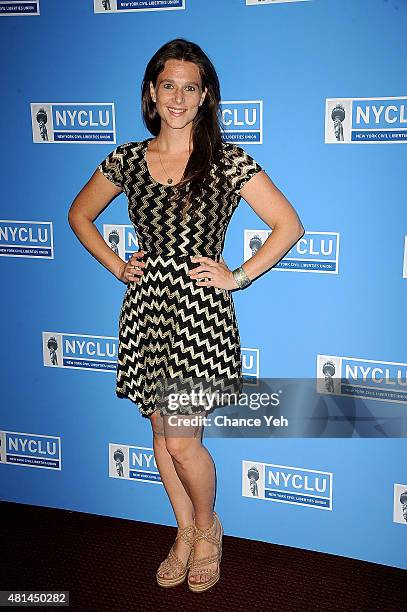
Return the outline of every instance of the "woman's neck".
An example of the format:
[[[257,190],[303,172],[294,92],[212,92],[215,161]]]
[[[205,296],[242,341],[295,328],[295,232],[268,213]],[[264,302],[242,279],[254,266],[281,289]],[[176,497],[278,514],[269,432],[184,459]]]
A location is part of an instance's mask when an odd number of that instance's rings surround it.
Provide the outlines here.
[[[183,130],[173,130],[175,129],[167,130],[161,128],[160,132],[156,137],[155,142],[156,146],[158,145],[161,153],[171,155],[181,154],[192,150],[191,129],[187,132]]]

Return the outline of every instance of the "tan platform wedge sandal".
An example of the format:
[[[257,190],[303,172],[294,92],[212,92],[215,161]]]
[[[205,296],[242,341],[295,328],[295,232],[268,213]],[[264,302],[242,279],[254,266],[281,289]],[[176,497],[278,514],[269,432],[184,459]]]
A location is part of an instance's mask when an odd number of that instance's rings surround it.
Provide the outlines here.
[[[195,525],[191,525],[184,528],[178,528],[177,535],[175,540],[180,539],[190,547],[190,554],[186,565],[181,561],[175,552],[174,547],[175,541],[172,546],[168,555],[164,561],[160,565],[156,574],[157,583],[163,587],[174,587],[184,582],[191,562],[194,542],[195,530]],[[168,572],[173,577],[166,578],[162,575]]]
[[[194,551],[192,551],[192,559],[190,563],[190,568],[188,578],[188,586],[191,591],[196,592],[202,592],[207,590],[213,586],[220,578],[220,564],[222,553],[222,549],[223,527],[216,512],[214,512],[213,523],[208,529],[204,530],[195,527],[195,542],[201,539],[214,544],[219,548],[216,554],[197,560],[194,559]],[[190,577],[203,575],[208,573],[210,576],[208,580],[204,582],[191,582]],[[205,567],[217,561],[217,569],[215,570]],[[216,526],[218,525],[219,531],[217,538],[216,536]]]

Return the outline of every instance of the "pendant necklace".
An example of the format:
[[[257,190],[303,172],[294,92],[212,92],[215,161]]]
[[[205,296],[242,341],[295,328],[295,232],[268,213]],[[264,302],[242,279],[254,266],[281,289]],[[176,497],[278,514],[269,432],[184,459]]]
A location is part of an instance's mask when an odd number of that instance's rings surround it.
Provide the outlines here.
[[[167,172],[162,162],[158,141],[157,139],[157,146],[160,162],[163,169],[168,178],[167,181],[168,184],[172,184],[173,182],[173,178],[170,177]],[[177,173],[179,171],[178,169]],[[185,166],[184,167],[185,169]]]

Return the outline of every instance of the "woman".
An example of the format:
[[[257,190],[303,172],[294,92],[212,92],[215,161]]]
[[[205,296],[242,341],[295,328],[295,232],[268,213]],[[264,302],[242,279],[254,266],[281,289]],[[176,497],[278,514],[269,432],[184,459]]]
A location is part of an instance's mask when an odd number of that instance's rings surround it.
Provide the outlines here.
[[[74,201],[69,212],[70,225],[84,246],[127,287],[120,314],[116,394],[138,404],[140,413],[151,420],[156,463],[174,512],[178,527],[177,537],[168,555],[157,570],[157,584],[166,587],[178,585],[188,576],[188,587],[195,592],[207,590],[219,579],[223,529],[218,516],[213,510],[215,491],[215,472],[213,460],[202,442],[202,425],[194,426],[184,419],[174,424],[171,415],[207,414],[208,406],[204,403],[187,402],[186,406],[169,407],[167,395],[160,393],[159,379],[170,386],[184,379],[235,381],[239,390],[242,382],[240,340],[231,291],[244,287],[275,264],[303,234],[303,227],[294,209],[255,160],[240,147],[224,141],[219,124],[220,86],[214,66],[199,46],[183,39],[175,39],[162,46],[148,62],[142,85],[142,108],[144,122],[154,138],[119,145],[100,164]],[[236,270],[230,270],[221,256],[224,238],[229,221],[242,196],[273,231],[259,251]],[[126,263],[108,247],[93,223],[96,217],[121,190],[128,196],[130,218],[138,238],[139,249]]]

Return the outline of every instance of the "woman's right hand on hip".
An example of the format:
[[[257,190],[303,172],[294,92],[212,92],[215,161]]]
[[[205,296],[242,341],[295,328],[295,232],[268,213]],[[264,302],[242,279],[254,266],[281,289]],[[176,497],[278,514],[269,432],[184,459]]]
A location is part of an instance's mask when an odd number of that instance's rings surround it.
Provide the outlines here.
[[[144,273],[142,268],[147,264],[141,258],[145,255],[144,251],[135,251],[127,262],[124,262],[119,271],[118,278],[125,283],[132,282],[140,282],[141,278]]]

